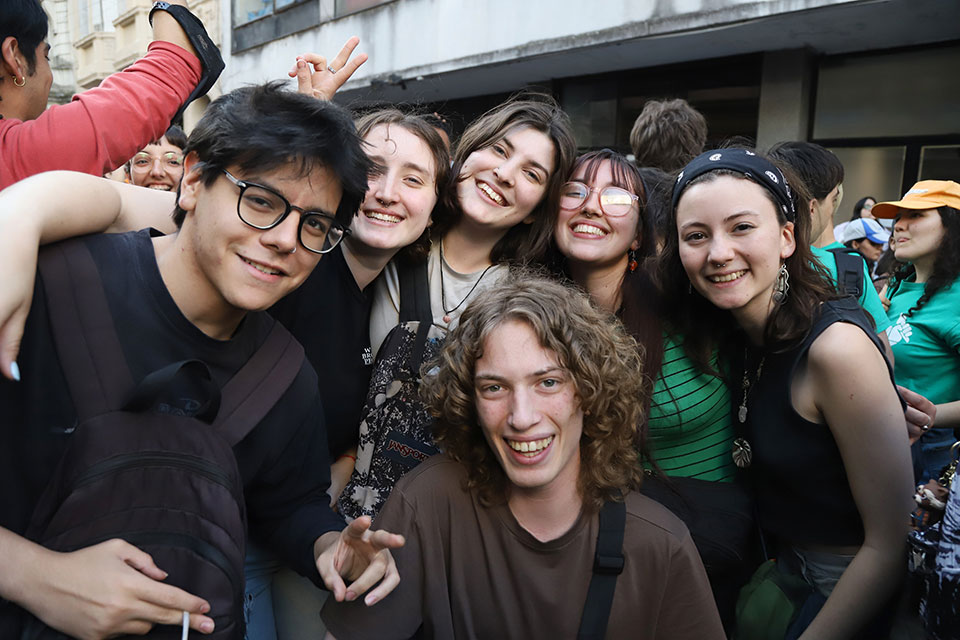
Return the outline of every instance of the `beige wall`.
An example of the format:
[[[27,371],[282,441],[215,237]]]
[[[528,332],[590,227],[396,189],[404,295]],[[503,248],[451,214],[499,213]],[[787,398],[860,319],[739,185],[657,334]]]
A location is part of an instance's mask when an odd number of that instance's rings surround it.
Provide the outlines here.
[[[67,12],[65,23],[70,31],[67,39],[72,43],[72,60],[75,65],[75,92],[97,86],[106,77],[125,68],[145,54],[148,45],[152,39],[152,31],[147,19],[154,0],[106,0],[108,4],[104,8],[104,24],[101,30],[92,30],[92,18],[101,0],[45,0],[45,5],[64,4]],[[220,44],[220,0],[189,0],[188,5],[192,12],[202,20],[215,43]],[[199,118],[206,101],[202,101],[201,107],[192,106],[184,118],[188,131]],[[218,83],[211,92],[211,97],[216,97],[220,92]],[[112,9],[117,15],[108,21]],[[85,25],[80,23],[86,17]]]

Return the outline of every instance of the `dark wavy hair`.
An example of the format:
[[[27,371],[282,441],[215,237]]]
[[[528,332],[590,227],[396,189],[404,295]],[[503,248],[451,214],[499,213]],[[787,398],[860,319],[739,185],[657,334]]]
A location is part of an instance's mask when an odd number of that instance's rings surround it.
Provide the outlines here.
[[[395,125],[421,139],[430,151],[435,168],[434,173],[435,192],[439,198],[441,188],[448,182],[450,170],[450,155],[439,133],[428,116],[405,111],[391,107],[366,113],[355,120],[358,134],[362,139],[376,127],[382,125],[387,127],[387,136],[389,140],[389,128]],[[400,250],[396,256],[402,260],[413,261],[425,259],[429,251],[429,226],[416,241]]]
[[[282,80],[265,84],[240,88],[218,98],[209,106],[189,137],[183,154],[195,153],[200,161],[198,166],[204,185],[211,186],[227,167],[236,166],[245,173],[274,170],[280,167],[294,166],[303,177],[319,166],[328,169],[339,180],[343,193],[336,214],[337,221],[348,227],[363,200],[373,164],[364,152],[351,115],[342,107],[285,89]],[[177,206],[174,212],[174,220],[179,228],[187,213]]]
[[[16,38],[18,47],[26,60],[28,67],[28,75],[34,75],[36,68],[36,50],[39,44],[45,40],[48,34],[49,25],[47,16],[38,0],[4,0],[4,6],[0,14],[0,43],[8,37]],[[0,77],[0,82],[5,81],[6,77]]]
[[[554,170],[548,178],[544,196],[531,213],[534,219],[533,224],[518,224],[511,228],[491,250],[490,262],[534,262],[543,258],[549,245],[558,208],[560,189],[567,177],[576,152],[576,146],[569,118],[552,97],[544,94],[525,92],[516,95],[483,115],[467,127],[457,145],[449,178],[442,193],[431,230],[431,238],[442,238],[459,220],[462,215],[457,193],[462,167],[471,154],[494,144],[510,131],[522,127],[529,127],[545,134],[554,144]]]
[[[809,242],[811,218],[805,214],[810,197],[806,187],[786,165],[777,164],[790,185],[797,214],[794,224],[796,251],[784,261],[789,275],[789,293],[784,304],[775,305],[767,321],[764,334],[764,346],[775,351],[787,350],[805,337],[811,327],[821,301],[839,298],[826,270],[813,256]],[[657,266],[656,277],[663,296],[662,302],[668,316],[677,324],[677,332],[685,337],[685,351],[701,370],[721,375],[711,364],[713,346],[728,346],[737,328],[731,314],[716,307],[692,288],[679,256],[679,239],[676,221],[676,208],[671,208],[666,240]],[[773,195],[759,183],[741,173],[727,169],[719,169],[704,174],[691,181],[687,187],[710,182],[722,176],[728,176],[758,184],[773,207],[780,225],[785,225],[788,221]]]
[[[487,442],[478,420],[474,379],[476,362],[482,355],[485,339],[497,328],[510,321],[525,322],[538,337],[541,345],[554,353],[573,380],[584,416],[580,447],[580,468],[578,488],[586,506],[598,510],[606,499],[619,499],[622,492],[640,487],[643,474],[633,447],[636,430],[641,421],[645,389],[641,376],[642,362],[641,350],[614,317],[593,307],[585,296],[573,287],[517,268],[496,289],[482,292],[462,314],[459,325],[447,338],[437,360],[426,364],[421,394],[436,419],[433,430],[438,447],[467,468],[466,490],[475,490],[483,505],[506,501],[509,491],[507,476]]]
[[[804,141],[789,141],[776,143],[768,153],[768,158],[782,169],[786,166],[804,183],[811,197],[817,200],[823,200],[838,185],[844,181],[844,167],[836,155],[820,145]],[[807,211],[809,207],[805,204],[796,211]]]
[[[960,211],[954,208],[946,206],[937,207],[945,233],[935,254],[932,273],[925,284],[923,293],[914,306],[907,311],[907,317],[911,317],[914,312],[918,311],[939,291],[951,285],[960,278]],[[894,275],[889,288],[888,297],[892,297],[902,281],[916,272],[913,265],[907,264],[900,268]]]

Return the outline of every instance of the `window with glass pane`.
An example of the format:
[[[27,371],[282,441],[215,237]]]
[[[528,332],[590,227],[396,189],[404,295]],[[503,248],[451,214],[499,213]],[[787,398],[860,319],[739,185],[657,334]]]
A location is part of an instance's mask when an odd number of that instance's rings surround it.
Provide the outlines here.
[[[274,10],[274,0],[234,0],[234,9],[233,14],[234,20],[234,24],[244,24],[272,14]]]
[[[315,2],[317,0],[233,0],[233,20],[234,26],[242,25],[259,19],[291,6],[309,1]]]
[[[906,153],[906,146],[889,146],[887,147],[831,147],[830,149],[844,166],[843,194],[842,202],[834,218],[835,225],[849,220],[853,212],[853,205],[860,199],[867,196],[873,197],[878,201],[887,201],[900,199]]]
[[[392,1],[393,0],[336,0],[335,7],[335,16],[340,16],[359,11]]]
[[[958,180],[960,176],[960,146],[954,145],[944,145],[942,146],[925,146],[921,150],[920,170],[918,180]]]

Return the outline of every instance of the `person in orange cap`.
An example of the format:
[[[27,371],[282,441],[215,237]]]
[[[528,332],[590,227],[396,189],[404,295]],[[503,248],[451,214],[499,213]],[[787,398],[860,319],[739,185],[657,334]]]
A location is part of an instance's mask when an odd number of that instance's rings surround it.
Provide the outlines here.
[[[886,294],[890,302],[888,316],[892,324],[886,331],[895,357],[895,375],[897,383],[926,396],[936,405],[935,423],[925,425],[926,434],[913,446],[914,472],[918,483],[939,478],[942,468],[950,462],[950,448],[955,440],[954,429],[960,426],[960,313],[960,223],[960,184],[954,181],[928,180],[916,183],[899,201],[876,203],[871,212],[878,218],[896,219],[891,245],[897,259],[908,264],[895,274]]]

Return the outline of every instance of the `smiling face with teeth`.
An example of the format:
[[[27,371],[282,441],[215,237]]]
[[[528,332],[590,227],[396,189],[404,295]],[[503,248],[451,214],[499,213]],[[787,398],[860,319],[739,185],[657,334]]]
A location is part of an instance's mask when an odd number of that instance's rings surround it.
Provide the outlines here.
[[[483,343],[482,355],[475,364],[475,395],[477,416],[485,437],[511,484],[511,491],[533,496],[569,497],[576,494],[580,467],[580,445],[584,416],[571,373],[561,366],[555,353],[542,346],[530,325],[518,320],[509,320],[491,330]]]
[[[569,179],[580,182],[593,189],[580,209],[575,211],[560,209],[554,235],[558,248],[574,268],[580,266],[589,268],[612,267],[622,272],[626,269],[628,250],[638,248],[638,234],[640,218],[639,207],[635,202],[627,215],[620,217],[612,217],[604,215],[599,205],[599,191],[609,186],[616,186],[632,192],[632,187],[615,180],[610,160],[604,160],[597,167],[591,180],[587,173],[587,165],[582,165]]]
[[[183,169],[182,160],[183,150],[163,136],[158,142],[147,145],[130,160],[130,181],[136,185],[154,189],[167,191],[176,190],[183,176]]]
[[[760,328],[760,334],[773,307],[772,292],[781,263],[795,252],[796,247],[792,222],[780,223],[774,204],[763,187],[748,179],[726,175],[714,176],[686,188],[675,211],[679,238],[679,255],[690,281],[695,289],[717,307],[730,310],[740,325],[749,330]]]
[[[223,176],[208,185],[204,185],[195,154],[187,157],[179,204],[187,214],[178,234],[154,239],[162,277],[177,305],[187,318],[208,335],[220,339],[229,338],[247,311],[267,309],[302,283],[316,265],[321,256],[299,246],[298,231],[301,216],[293,210],[282,223],[268,230],[258,230],[243,222],[237,212],[239,188]],[[295,163],[278,169],[250,175],[234,165],[227,169],[236,177],[268,187],[285,196],[290,203],[306,210],[333,212],[337,210],[342,194],[341,184],[332,172],[322,167],[313,168],[305,177]],[[164,253],[165,247],[172,247],[173,251]]]
[[[417,240],[429,224],[431,213],[437,200],[436,169],[433,154],[424,140],[402,126],[381,124],[372,128],[364,137],[367,154],[384,168],[383,172],[370,177],[367,191],[360,212],[351,225],[352,235],[344,241],[359,252],[372,250],[393,253]]]
[[[518,126],[508,131],[493,143],[470,154],[464,162],[458,178],[457,189],[458,202],[463,215],[461,221],[477,231],[490,232],[496,241],[517,224],[534,222],[531,214],[545,196],[549,180],[555,167],[556,147],[548,135],[529,126]]]

